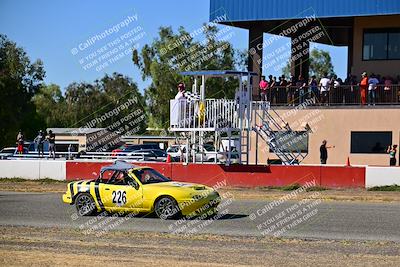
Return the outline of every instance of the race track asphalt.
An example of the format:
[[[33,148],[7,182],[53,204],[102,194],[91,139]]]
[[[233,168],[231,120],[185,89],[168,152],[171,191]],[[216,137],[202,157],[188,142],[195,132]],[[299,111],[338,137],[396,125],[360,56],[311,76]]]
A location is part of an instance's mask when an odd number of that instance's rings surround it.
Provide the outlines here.
[[[62,203],[61,194],[57,193],[34,193],[0,192],[0,225],[5,226],[60,227],[83,229],[95,233],[101,230],[105,231],[114,230],[134,231],[198,233],[205,233],[223,235],[248,236],[263,236],[290,237],[308,239],[359,240],[389,241],[400,242],[400,203],[345,202],[312,200],[304,201],[286,201],[282,203],[268,201],[250,200],[226,200],[221,204],[220,213],[217,218],[210,220],[200,220],[194,219],[185,221],[177,220],[163,221],[153,216],[117,217],[110,216],[102,217],[91,216],[87,217],[77,217],[75,207]]]

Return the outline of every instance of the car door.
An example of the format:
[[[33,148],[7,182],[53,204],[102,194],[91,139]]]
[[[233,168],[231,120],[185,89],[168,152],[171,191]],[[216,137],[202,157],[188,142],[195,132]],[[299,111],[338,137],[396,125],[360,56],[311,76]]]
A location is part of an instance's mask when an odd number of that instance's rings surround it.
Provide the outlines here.
[[[106,210],[115,212],[122,211],[126,211],[131,212],[140,211],[143,206],[143,199],[142,188],[137,186],[137,182],[132,178],[125,172],[117,172],[108,182],[100,185],[100,191],[101,199],[103,203]]]

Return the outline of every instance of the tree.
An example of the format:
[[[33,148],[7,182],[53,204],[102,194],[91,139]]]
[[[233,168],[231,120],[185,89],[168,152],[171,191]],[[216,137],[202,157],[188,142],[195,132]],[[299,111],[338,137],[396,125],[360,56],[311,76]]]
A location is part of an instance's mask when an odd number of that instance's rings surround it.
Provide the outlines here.
[[[36,132],[38,126],[43,125],[43,123],[37,115],[32,99],[33,95],[37,92],[40,87],[45,76],[42,61],[38,60],[32,63],[24,50],[11,41],[4,35],[0,35],[0,126],[0,147],[7,145],[15,144],[16,134],[20,128],[26,136],[33,136]]]
[[[130,78],[114,72],[111,76],[106,74],[103,78],[97,80],[92,84],[83,82],[70,84],[66,89],[65,96],[65,100],[57,102],[63,108],[68,111],[64,113],[65,120],[61,123],[62,127],[79,128],[85,126],[94,119],[98,118],[109,112],[116,110],[112,116],[107,116],[107,120],[97,120],[96,123],[90,126],[91,128],[98,127],[102,127],[106,128],[133,112],[145,114],[145,102],[143,96],[140,94],[136,84]],[[146,127],[145,120],[141,120],[135,127],[138,127],[137,133],[143,133]],[[132,130],[132,125],[128,126],[129,122],[125,122],[126,131]],[[121,108],[128,102],[129,108]]]
[[[331,59],[329,52],[325,51],[326,50],[318,49],[315,48],[311,50],[310,55],[310,65],[309,76],[315,75],[318,79],[322,78],[323,74],[326,73],[333,75],[335,74]],[[291,76],[290,75],[290,63],[288,62],[286,66],[282,69],[283,74],[287,77]]]
[[[61,127],[65,126],[65,116],[66,112],[65,105],[65,99],[63,96],[59,86],[54,84],[47,85],[43,84],[39,89],[37,93],[33,97],[33,101],[36,107],[36,111],[38,115],[44,122],[46,126],[53,127]],[[60,116],[61,113],[64,116]]]
[[[150,124],[149,127],[160,127],[166,129],[169,125],[169,100],[175,97],[177,84],[182,81],[186,83],[187,90],[190,90],[192,82],[189,77],[183,77],[179,74],[181,71],[198,70],[213,70],[217,69],[224,70],[233,69],[242,67],[242,61],[237,52],[232,46],[214,26],[209,27],[205,25],[203,29],[204,40],[194,40],[191,34],[185,31],[183,27],[179,28],[177,33],[174,33],[171,27],[161,27],[159,31],[159,35],[150,45],[146,44],[141,51],[133,50],[132,61],[140,69],[143,79],[151,78],[151,83],[145,91],[145,97],[148,110]],[[224,97],[233,98],[238,81],[232,78],[226,80],[218,79],[210,79],[207,83],[206,97],[220,98]]]

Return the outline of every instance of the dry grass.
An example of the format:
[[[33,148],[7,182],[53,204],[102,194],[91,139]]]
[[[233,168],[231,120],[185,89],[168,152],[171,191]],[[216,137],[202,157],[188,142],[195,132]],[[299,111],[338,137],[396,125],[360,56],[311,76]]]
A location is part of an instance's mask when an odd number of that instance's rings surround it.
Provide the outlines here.
[[[397,266],[400,259],[400,245],[392,242],[374,242],[282,239],[209,235],[191,236],[187,237],[161,233],[115,232],[110,232],[99,238],[85,234],[78,230],[59,228],[7,227],[2,226],[0,230],[0,266],[9,266],[116,266],[236,266],[339,266]]]

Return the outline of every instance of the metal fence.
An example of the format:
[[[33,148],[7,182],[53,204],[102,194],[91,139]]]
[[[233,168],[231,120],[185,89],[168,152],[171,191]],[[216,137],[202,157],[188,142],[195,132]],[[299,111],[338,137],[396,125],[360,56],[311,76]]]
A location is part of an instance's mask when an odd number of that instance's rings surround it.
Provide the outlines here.
[[[362,104],[361,97],[362,91],[358,85],[341,85],[337,87],[331,86],[327,92],[321,92],[319,87],[313,87],[309,86],[301,88],[294,86],[290,87],[282,86],[277,86],[267,89],[266,99],[263,99],[271,102],[271,106],[276,106],[295,105],[303,103],[308,99],[315,101],[315,105],[327,105],[331,106],[346,105],[358,105]],[[400,85],[394,85],[388,86],[382,85],[378,85],[375,90],[370,91],[367,89],[365,93],[366,104],[387,105],[396,105],[400,104]]]

